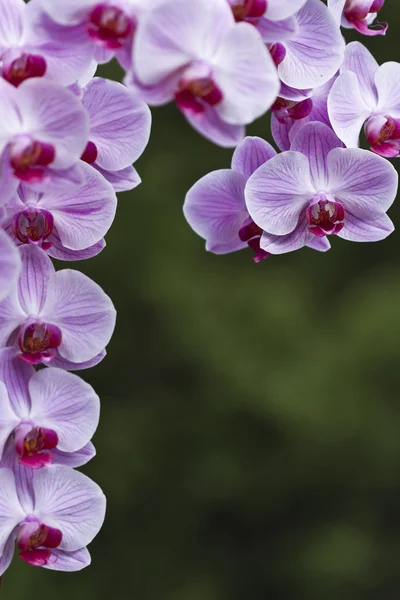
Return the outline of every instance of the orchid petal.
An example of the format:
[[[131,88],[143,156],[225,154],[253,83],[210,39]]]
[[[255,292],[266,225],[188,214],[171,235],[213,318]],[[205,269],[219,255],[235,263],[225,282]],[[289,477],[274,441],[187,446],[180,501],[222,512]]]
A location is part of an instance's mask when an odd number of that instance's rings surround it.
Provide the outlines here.
[[[50,570],[54,570],[66,572],[72,572],[79,571],[91,564],[91,558],[87,548],[82,548],[78,550],[66,552],[57,548],[52,551],[52,555],[48,562],[43,567]]]
[[[147,17],[140,21],[137,29],[134,50],[134,60],[135,70],[140,81],[146,85],[153,85],[194,60],[211,61],[214,54],[225,35],[235,25],[232,12],[226,0],[176,0],[172,2],[163,2],[152,10]]]
[[[336,79],[328,98],[328,110],[331,123],[336,134],[344,143],[348,147],[358,148],[359,142],[359,137],[361,128],[365,120],[370,116],[371,112],[369,108],[362,98],[358,83],[357,76],[352,72],[345,72]]]
[[[329,153],[327,162],[329,177],[329,182],[325,191],[332,194],[354,217],[368,221],[374,220],[386,212],[396,198],[398,183],[398,175],[392,164],[385,159],[366,150],[358,149],[346,149],[336,148]]]
[[[307,222],[305,218],[302,218],[291,233],[284,235],[273,235],[266,232],[263,233],[260,240],[260,248],[272,254],[281,254],[297,250],[307,245],[309,245],[312,240],[313,234],[309,231]]]
[[[34,316],[39,316],[43,308],[45,302],[49,282],[55,271],[51,261],[44,251],[34,245],[24,245],[20,247],[20,251],[22,262],[22,269],[18,283],[19,297],[19,301],[23,310],[27,315]]]
[[[20,359],[15,348],[6,348],[0,352],[0,381],[4,383],[7,389],[11,408],[15,415],[22,419],[28,418],[30,414],[31,406],[28,384],[35,372],[33,367]]]
[[[59,549],[70,552],[78,550],[89,544],[99,531],[104,520],[106,501],[100,487],[83,474],[66,466],[55,465],[51,468],[41,469],[35,473],[33,484],[35,499],[35,515],[46,525],[62,530],[63,536]]]
[[[31,418],[42,427],[54,430],[58,437],[57,449],[66,452],[73,452],[78,450],[90,441],[98,425],[100,406],[99,399],[91,386],[74,374],[58,369],[51,369],[38,371],[29,382],[29,387],[32,405],[31,412]]]
[[[248,23],[239,23],[226,34],[214,58],[214,74],[216,83],[222,92],[223,99],[216,107],[217,112],[224,121],[231,124],[249,124],[267,111],[275,100],[279,90],[279,81],[273,61],[268,51],[255,28]]]
[[[344,51],[344,42],[339,29],[327,8],[320,0],[308,0],[302,9],[295,15],[299,25],[299,31],[294,38],[284,42],[286,50],[286,57],[277,68],[280,79],[286,84],[296,88],[306,88],[320,86],[334,76],[343,61]]]
[[[233,154],[232,159],[232,170],[242,174],[246,181],[254,173],[257,168],[266,162],[271,158],[276,155],[275,149],[267,142],[261,138],[248,136],[238,145]]]
[[[145,103],[135,98],[132,92],[120,83],[99,78],[95,78],[86,86],[83,98],[83,104],[90,115],[90,140],[95,143],[98,152],[96,163],[99,167],[112,171],[118,171],[128,167],[140,157],[146,147],[149,140],[151,124],[151,112]]]
[[[113,332],[115,324],[115,310],[110,299],[96,283],[78,271],[66,269],[56,273],[50,280],[46,302],[43,311],[43,318],[58,326],[62,332],[62,340],[59,350],[61,357],[74,362],[80,362],[92,359],[105,348],[109,341]]]
[[[22,115],[26,132],[34,134],[39,141],[51,144],[56,148],[56,155],[52,167],[64,169],[70,167],[79,159],[85,148],[88,141],[89,129],[89,120],[85,110],[79,100],[71,91],[49,80],[41,78],[32,78],[24,81],[18,88],[18,105]]]
[[[15,527],[24,520],[25,516],[20,504],[17,493],[14,475],[10,469],[0,469],[0,555],[2,554],[5,546]]]
[[[316,194],[310,178],[310,171],[308,159],[302,153],[289,151],[274,157],[257,169],[247,182],[245,190],[246,204],[251,217],[258,226],[268,233],[281,236],[293,232],[298,223],[300,215],[305,209],[310,199]]]
[[[394,118],[400,118],[400,64],[396,62],[387,62],[379,67],[375,74],[375,82],[378,93],[378,105],[377,109],[382,113],[387,113]]]
[[[58,235],[63,246],[72,250],[83,250],[99,242],[109,230],[114,219],[117,205],[116,195],[112,187],[97,170],[82,161],[81,168],[84,177],[82,184],[78,187],[67,187],[63,193],[49,185],[37,205],[50,212],[53,216]]]
[[[367,221],[356,217],[349,212],[346,213],[344,228],[337,234],[340,237],[347,240],[361,242],[367,242],[380,241],[384,239],[394,231],[394,226],[390,218],[385,214],[382,215],[375,220]]]
[[[325,124],[316,122],[312,122],[306,124],[299,129],[292,142],[291,147],[292,151],[300,152],[308,158],[310,167],[311,180],[315,189],[318,190],[324,189],[328,178],[327,165],[327,158],[329,153],[333,148],[342,147],[342,144],[333,131]]]
[[[248,216],[244,198],[245,179],[241,174],[230,170],[220,170],[208,174],[194,184],[187,194],[183,210],[188,223],[196,233],[207,241],[206,249],[213,252],[216,247],[228,245],[229,251],[238,250],[245,247],[246,243],[242,242],[239,237],[239,231]]]
[[[352,72],[356,75],[361,96],[364,102],[371,110],[375,110],[377,105],[377,91],[375,85],[375,75],[378,70],[379,66],[377,62],[373,56],[361,42],[351,42],[346,46],[344,60],[340,70],[341,73]]]

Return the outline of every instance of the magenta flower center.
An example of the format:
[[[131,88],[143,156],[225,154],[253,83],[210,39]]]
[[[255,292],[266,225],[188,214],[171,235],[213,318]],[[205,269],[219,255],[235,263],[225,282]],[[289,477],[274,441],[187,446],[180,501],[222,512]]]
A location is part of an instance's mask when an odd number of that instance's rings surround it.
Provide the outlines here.
[[[54,220],[52,214],[45,210],[32,206],[14,216],[12,224],[12,229],[15,236],[22,244],[26,244],[31,243],[39,245],[45,250],[51,247],[52,242],[44,242],[53,233],[54,225]]]
[[[98,151],[96,146],[94,142],[89,141],[80,159],[89,164],[93,164],[96,160],[98,155]]]
[[[328,234],[336,234],[340,232],[344,225],[344,220],[345,214],[343,205],[337,202],[323,199],[310,206],[307,210],[306,215],[309,225],[309,229],[315,236],[322,237]]]
[[[261,228],[252,221],[250,221],[239,230],[239,237],[241,241],[246,242],[251,249],[255,252],[255,256],[252,257],[253,261],[257,263],[264,259],[269,257],[271,254],[263,250],[260,246],[260,242],[263,231]]]
[[[107,47],[111,49],[121,48],[127,41],[133,33],[135,26],[134,20],[128,16],[118,7],[102,3],[97,5],[90,14],[88,29],[89,35],[93,38],[101,42]]]
[[[253,19],[262,17],[265,13],[267,9],[267,0],[242,0],[241,4],[236,4],[232,6],[232,10],[234,17],[237,22],[242,21],[248,18]]]
[[[35,426],[30,429],[30,426],[23,423],[16,428],[15,433],[15,442],[16,450],[19,455],[19,462],[27,467],[35,469],[41,468],[46,465],[51,464],[52,460],[51,453],[44,451],[55,449],[58,444],[58,438],[57,434],[54,430]]]
[[[311,112],[313,108],[313,102],[311,97],[299,102],[287,100],[283,98],[278,97],[274,104],[272,105],[271,110],[274,112],[275,116],[281,124],[285,124],[288,119],[299,120],[308,116]]]
[[[365,133],[372,150],[376,153],[385,157],[389,158],[398,156],[400,153],[400,120],[387,116],[374,116],[369,118],[365,125]]]
[[[60,345],[62,340],[62,335],[61,331],[57,326],[36,321],[23,327],[20,332],[18,339],[19,347],[21,351],[21,358],[31,364],[49,364],[56,354],[56,351]]]
[[[35,182],[43,180],[46,172],[45,167],[54,161],[55,155],[55,148],[50,144],[38,141],[33,139],[28,136],[20,136],[11,143],[9,153],[10,159],[10,163],[14,171],[15,176],[23,181],[30,182]]]
[[[61,543],[63,537],[62,532],[58,529],[51,527],[39,522],[35,517],[28,517],[26,521],[21,524],[17,536],[17,545],[20,551],[19,557],[33,566],[42,566],[47,565],[52,554],[51,549],[57,548]]]
[[[346,18],[350,21],[355,20],[362,20],[366,18],[369,14],[379,12],[382,8],[384,4],[385,0],[374,0],[369,7],[364,1],[360,2],[357,0],[347,0],[344,9],[344,14]]]
[[[269,51],[276,67],[277,66],[282,63],[286,56],[286,49],[284,45],[280,43],[275,43],[271,45],[270,44]]]
[[[32,54],[23,53],[20,57],[14,60],[7,66],[3,68],[3,76],[5,79],[16,87],[18,87],[24,80],[35,77],[41,77],[46,73],[47,67],[45,59],[41,56]]]
[[[204,77],[188,81],[183,79],[179,84],[179,90],[175,95],[175,99],[178,106],[181,110],[189,110],[198,113],[204,112],[205,108],[205,105],[215,106],[221,102],[223,97],[221,90],[215,83],[211,77]]]

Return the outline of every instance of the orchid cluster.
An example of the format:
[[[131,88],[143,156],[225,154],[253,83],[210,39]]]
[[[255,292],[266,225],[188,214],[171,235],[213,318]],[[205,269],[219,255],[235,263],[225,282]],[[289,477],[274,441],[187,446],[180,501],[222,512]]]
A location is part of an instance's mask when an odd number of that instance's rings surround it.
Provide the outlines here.
[[[145,149],[150,136],[151,118],[149,107],[173,102],[193,128],[209,140],[222,147],[235,148],[230,168],[207,174],[188,191],[183,214],[195,232],[206,240],[206,248],[217,255],[252,247],[255,261],[308,246],[321,252],[330,249],[328,234],[354,241],[381,241],[394,230],[387,212],[397,193],[398,176],[388,159],[400,155],[400,64],[392,62],[380,66],[360,42],[345,43],[340,26],[370,36],[386,34],[387,24],[375,22],[385,0],[277,0],[29,0],[0,0],[0,417],[0,577],[9,566],[16,544],[20,558],[32,565],[67,571],[79,570],[91,562],[87,547],[101,527],[105,511],[105,498],[98,485],[76,470],[96,454],[91,441],[99,420],[100,402],[94,390],[71,371],[89,368],[103,359],[115,325],[116,312],[110,299],[97,284],[75,269],[55,269],[52,261],[75,261],[94,257],[105,248],[104,237],[112,224],[117,206],[116,193],[134,189],[141,181],[133,165]],[[280,153],[260,137],[245,137],[245,127],[271,109],[271,130]],[[125,72],[124,84],[95,76],[98,66],[116,59]],[[358,148],[362,129],[370,150]]]

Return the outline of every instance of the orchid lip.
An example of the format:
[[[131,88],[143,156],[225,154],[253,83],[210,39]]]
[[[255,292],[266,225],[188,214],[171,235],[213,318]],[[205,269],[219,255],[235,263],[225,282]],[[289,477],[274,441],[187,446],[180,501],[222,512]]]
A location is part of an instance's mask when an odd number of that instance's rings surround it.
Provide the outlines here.
[[[18,342],[21,352],[20,356],[24,361],[34,365],[39,364],[49,364],[57,354],[57,350],[61,343],[62,339],[62,334],[60,329],[56,325],[48,324],[38,321],[33,321],[22,327],[18,337]]]
[[[10,164],[14,171],[15,176],[23,181],[30,182],[42,181],[46,174],[46,167],[54,161],[55,155],[55,149],[53,145],[36,140],[27,135],[21,135],[14,139],[10,146]]]
[[[94,8],[90,14],[89,21],[87,28],[89,36],[101,43],[110,49],[117,49],[122,47],[126,43],[133,33],[136,25],[135,21],[122,10],[118,7],[104,3],[100,3]]]
[[[19,557],[26,562],[34,566],[43,566],[47,565],[52,555],[52,549],[58,548],[62,541],[63,535],[60,530],[42,523],[37,519],[27,517],[24,522],[20,524],[17,536],[17,545],[20,551]]]
[[[314,199],[317,200],[309,206],[306,212],[306,216],[309,226],[309,231],[318,237],[323,237],[326,235],[331,234],[335,235],[339,233],[344,226],[345,212],[343,205],[341,203],[331,200],[327,200],[324,194],[320,194]]]
[[[209,68],[195,63],[186,70],[187,75],[183,77],[179,83],[177,92],[175,94],[175,101],[179,108],[183,111],[187,110],[196,113],[200,113],[204,112],[206,105],[212,106],[216,106],[222,101],[223,97],[222,91],[214,81],[211,75],[205,75]]]
[[[242,21],[246,19],[259,19],[266,13],[268,4],[266,0],[244,0],[241,4],[237,4],[231,6],[234,17],[237,22]]]
[[[23,422],[15,429],[15,445],[16,451],[19,456],[18,461],[26,467],[33,469],[38,469],[43,467],[52,463],[52,456],[50,451],[56,448],[58,444],[58,435],[53,429],[43,428],[38,426]]]
[[[28,244],[30,243],[39,245],[42,249],[47,250],[52,246],[52,242],[46,242],[47,238],[53,233],[54,227],[54,219],[51,213],[43,209],[34,206],[30,206],[23,211],[18,213],[13,217],[12,226],[12,230],[14,235],[21,244]]]
[[[239,231],[239,237],[241,241],[246,242],[251,249],[255,252],[255,256],[252,257],[252,260],[257,263],[264,259],[269,257],[271,254],[265,251],[260,248],[260,242],[263,231],[258,225],[252,221],[241,227]]]
[[[39,55],[23,53],[21,56],[15,59],[9,64],[3,67],[3,76],[8,82],[17,87],[25,80],[31,78],[44,76],[47,70],[47,65],[45,59]]]

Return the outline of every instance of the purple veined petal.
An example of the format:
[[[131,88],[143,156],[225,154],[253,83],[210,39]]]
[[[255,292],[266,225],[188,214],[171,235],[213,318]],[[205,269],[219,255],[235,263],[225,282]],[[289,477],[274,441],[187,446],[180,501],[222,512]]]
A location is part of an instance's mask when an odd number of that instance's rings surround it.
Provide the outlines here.
[[[391,163],[385,159],[366,150],[358,149],[346,149],[336,148],[329,153],[327,162],[329,177],[329,182],[325,191],[334,195],[337,200],[343,204],[345,211],[349,211],[353,216],[366,221],[374,220],[386,212],[396,198],[398,183],[398,175]]]
[[[292,232],[285,235],[273,235],[266,232],[263,233],[260,240],[260,246],[263,250],[272,254],[277,254],[277,255],[295,251],[309,244],[312,240],[313,234],[309,232],[307,220],[303,216]]]
[[[62,332],[62,340],[59,350],[61,357],[76,363],[91,360],[108,345],[114,329],[116,317],[115,309],[110,299],[96,283],[80,272],[67,269],[56,273],[49,282],[46,304],[43,309],[43,318],[59,327]]]
[[[72,572],[81,570],[91,564],[91,558],[87,548],[83,548],[71,552],[67,552],[56,548],[57,549],[52,550],[52,556],[48,563],[42,566],[47,569],[68,572]]]
[[[93,165],[103,176],[112,185],[115,192],[120,192],[129,191],[134,189],[140,185],[142,181],[141,178],[133,166],[128,167],[119,171],[111,171],[102,169],[95,164]]]
[[[45,77],[52,79],[65,86],[69,85],[82,79],[86,84],[85,75],[93,64],[93,44],[87,33],[86,26],[66,26],[60,25],[50,18],[42,9],[39,2],[29,2],[26,6],[24,24],[24,46],[26,50],[41,55],[45,58],[47,67]]]
[[[195,183],[187,194],[183,209],[185,217],[192,229],[201,237],[206,240],[206,249],[214,253],[215,248],[227,247],[232,249],[227,251],[240,250],[248,245],[239,239],[239,231],[248,217],[244,196],[245,179],[241,174],[231,170],[219,170],[208,174]]]
[[[268,6],[266,16],[269,19],[273,21],[280,21],[288,18],[292,16],[296,13],[303,7],[307,0],[268,0]]]
[[[378,93],[378,105],[377,110],[383,113],[390,114],[391,117],[396,118],[400,118],[400,64],[396,62],[387,62],[379,67],[375,74],[375,82]]]
[[[345,6],[346,0],[328,0],[328,7],[339,27],[341,25],[343,12]]]
[[[329,241],[327,236],[321,237],[317,237],[319,236],[312,235],[312,237],[308,243],[306,245],[311,248],[320,252],[325,252],[331,249],[331,245]]]
[[[356,41],[348,44],[345,50],[344,61],[340,70],[341,74],[350,71],[356,75],[360,92],[364,103],[372,110],[376,109],[378,99],[375,84],[375,75],[379,67],[378,63],[373,56],[364,45]]]
[[[24,520],[25,516],[19,501],[17,493],[14,475],[10,469],[0,469],[0,555],[2,554],[6,544],[14,529],[20,522]]]
[[[21,133],[22,122],[21,121],[21,116],[18,107],[18,90],[4,79],[0,77],[0,94],[2,105],[2,109],[0,112],[0,152],[3,153],[5,147],[10,141],[14,135]]]
[[[302,153],[289,151],[277,155],[263,165],[251,176],[246,185],[245,194],[247,208],[253,221],[265,231],[274,235],[282,236],[293,232],[298,223],[300,215],[306,208],[310,199],[314,196],[316,191],[312,184],[310,177],[310,169],[308,160]]]
[[[58,189],[59,193],[64,193],[66,188],[73,186],[78,186],[82,184],[83,180],[82,162],[80,160],[70,168],[62,169],[58,169],[48,168],[46,175],[43,180],[39,180],[34,182],[30,182],[26,184],[33,190],[40,192],[46,191],[50,184],[54,192]],[[19,184],[21,181],[14,177]]]
[[[183,111],[184,115],[193,128],[203,136],[219,146],[227,148],[235,148],[243,139],[245,135],[245,127],[242,125],[235,125],[229,124],[223,121],[213,106],[205,105],[204,111],[198,113],[188,110]]]
[[[35,515],[47,525],[62,530],[63,538],[58,549],[70,552],[81,549],[91,542],[101,528],[104,520],[106,504],[105,496],[98,485],[81,473],[66,466],[54,465],[53,467],[37,471],[33,483],[35,499]]]
[[[101,65],[101,64],[105,64],[109,62],[114,58],[115,54],[115,50],[99,45],[95,45],[94,48],[94,58],[97,63]]]
[[[68,0],[68,2],[64,2],[63,0],[41,0],[41,6],[46,13],[56,22],[63,25],[75,25],[80,23],[85,19],[92,9],[100,0]]]
[[[296,17],[299,26],[299,30],[295,37],[285,42],[286,56],[278,67],[278,73],[281,80],[289,86],[297,88],[310,88],[322,85],[334,76],[343,61],[345,44],[339,29],[327,7],[319,0],[308,0],[302,9],[297,13]]]
[[[100,78],[94,78],[85,88],[83,99],[83,104],[90,115],[90,139],[96,146],[98,152],[96,163],[99,167],[112,171],[118,171],[128,167],[139,158],[148,144],[151,126],[151,114],[147,105],[134,97],[133,93],[120,83]]]
[[[315,90],[310,88],[305,90],[293,88],[281,82],[280,90],[279,93],[279,97],[289,100],[299,102],[303,101],[308,98],[312,97]]]
[[[87,113],[77,97],[69,90],[51,81],[41,78],[33,78],[25,81],[18,87],[18,105],[23,117],[26,133],[34,133],[40,141],[53,145],[56,150],[56,155],[52,164],[53,168],[65,169],[72,166],[79,159],[87,144],[89,133],[89,121]]]
[[[97,365],[105,358],[106,354],[106,350],[104,349],[94,357],[86,361],[79,362],[73,362],[66,359],[58,355],[53,359],[51,365],[54,367],[71,371],[78,370],[83,370],[91,368]]]
[[[77,261],[90,259],[96,256],[105,248],[106,244],[104,239],[84,250],[77,250],[77,251],[68,249],[63,246],[57,232],[53,232],[52,236],[50,236],[49,241],[53,244],[47,251],[48,255],[55,259],[65,261]]]
[[[13,196],[16,194],[20,181],[14,174],[10,161],[9,151],[7,147],[1,155],[0,160],[0,185],[1,189],[0,212],[2,207],[9,203]],[[0,143],[1,146],[1,140]]]
[[[146,86],[139,81],[134,70],[127,73],[123,81],[124,85],[131,89],[135,95],[137,97],[151,106],[159,106],[167,104],[174,98],[174,94],[179,85],[179,81],[181,76],[180,71],[175,72],[171,75],[166,77],[155,84]]]
[[[94,445],[90,442],[82,448],[77,451],[71,453],[69,452],[63,452],[57,449],[52,450],[52,456],[54,464],[59,464],[67,466],[72,468],[76,468],[84,465],[90,461],[96,455],[96,451]]]
[[[29,387],[32,405],[31,410],[31,418],[41,427],[55,431],[58,437],[57,448],[64,452],[74,452],[80,449],[91,440],[98,425],[100,408],[100,401],[92,387],[77,376],[61,369],[52,368],[39,371],[32,378],[29,383]]]
[[[36,316],[40,315],[44,306],[46,298],[49,283],[55,271],[51,261],[44,251],[34,245],[24,245],[19,248],[22,261],[22,268],[18,284],[19,301],[22,309],[27,315]]]
[[[371,112],[369,108],[364,102],[359,89],[356,75],[351,72],[345,72],[339,76],[333,85],[328,98],[328,107],[329,117],[333,128],[336,134],[343,142],[348,147],[358,148],[359,140],[360,131],[365,120],[370,116]]]
[[[20,272],[21,266],[19,254],[17,249],[4,231],[0,229],[0,301],[7,297],[11,292],[17,281]]]
[[[4,574],[11,564],[14,553],[15,545],[15,540],[17,533],[17,529],[15,529],[10,536],[7,541],[2,551],[0,558],[0,578]]]
[[[385,214],[382,215],[374,220],[368,221],[358,218],[347,212],[343,229],[338,234],[339,237],[347,240],[361,242],[366,242],[381,241],[390,235],[394,230],[394,226],[390,218]]]
[[[27,315],[22,308],[19,301],[17,285],[14,285],[9,294],[0,304],[0,348],[4,348],[7,344],[11,335],[25,320]]]
[[[53,189],[50,184],[36,205],[46,210],[52,214],[57,232],[63,246],[71,250],[84,250],[100,241],[108,231],[114,219],[117,205],[116,195],[112,187],[97,170],[82,161],[80,168],[83,175],[83,181],[79,187],[69,187],[63,193],[57,188]]]
[[[0,0],[0,53],[14,46],[18,46],[22,37],[23,29],[23,17],[26,6],[23,0],[13,0],[11,3],[10,0]]]
[[[231,166],[233,170],[243,175],[246,181],[255,171],[259,167],[271,158],[276,155],[275,149],[267,142],[261,138],[248,136],[240,143],[233,153]]]
[[[234,19],[230,8],[226,0],[169,0],[158,5],[146,16],[139,23],[136,33],[134,48],[133,61],[138,78],[144,85],[152,85],[156,84],[174,72],[195,60],[211,61],[213,56],[226,33],[234,26]]]
[[[275,66],[269,53],[256,29],[250,23],[240,23],[227,32],[214,58],[214,72],[215,80],[223,95],[223,99],[216,107],[219,116],[229,124],[249,124],[267,111],[275,100],[278,94],[280,85]]]
[[[283,43],[287,40],[289,40],[296,36],[299,31],[299,27],[295,17],[291,17],[286,19],[277,21],[271,20],[267,18],[262,18],[257,24],[257,28],[264,42],[269,43]]]
[[[335,148],[342,147],[342,144],[333,131],[325,124],[316,122],[313,122],[303,125],[293,139],[291,145],[291,150],[304,154],[309,160],[311,179],[313,185],[316,190],[324,190],[328,180],[327,163],[327,158],[330,151]]]
[[[273,113],[271,115],[271,133],[275,142],[275,143],[282,152],[285,151],[290,150],[291,142],[289,135],[291,128],[291,124],[281,124]]]
[[[26,418],[29,416],[31,407],[29,391],[29,381],[35,372],[33,366],[28,364],[20,359],[15,348],[7,348],[0,351],[0,379],[5,385],[7,389],[9,399],[13,412],[21,418]]]
[[[16,426],[19,424],[20,420],[15,414],[12,408],[7,389],[4,383],[0,379],[0,458],[3,456],[4,448],[7,441]]]

